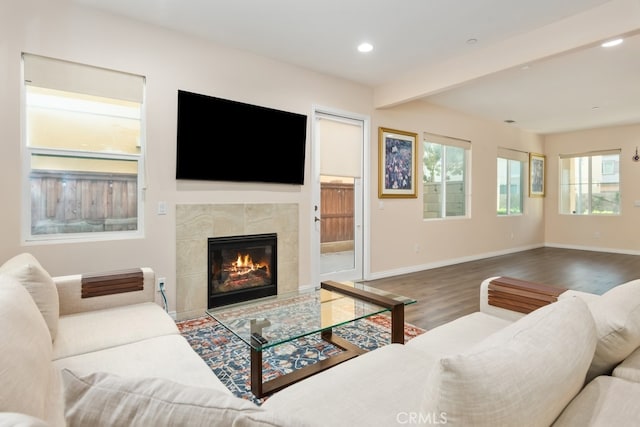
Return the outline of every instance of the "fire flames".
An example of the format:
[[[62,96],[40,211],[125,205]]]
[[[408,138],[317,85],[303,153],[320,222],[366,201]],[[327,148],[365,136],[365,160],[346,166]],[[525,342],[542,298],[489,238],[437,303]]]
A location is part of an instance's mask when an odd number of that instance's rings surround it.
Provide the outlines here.
[[[267,267],[258,263],[254,263],[250,255],[247,254],[243,255],[239,253],[236,262],[232,264],[232,271],[236,272],[239,274],[247,274],[250,272],[260,269],[264,269]]]
[[[223,292],[245,288],[267,285],[271,283],[271,268],[268,260],[262,260],[255,262],[250,254],[243,254],[237,251],[237,258],[230,254],[219,266],[217,272],[213,272],[213,281],[216,292]]]

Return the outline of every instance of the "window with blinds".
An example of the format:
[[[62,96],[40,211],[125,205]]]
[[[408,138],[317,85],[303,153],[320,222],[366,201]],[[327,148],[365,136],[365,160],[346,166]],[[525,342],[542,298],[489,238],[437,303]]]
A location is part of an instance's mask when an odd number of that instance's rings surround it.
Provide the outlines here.
[[[585,153],[560,155],[560,213],[578,215],[620,215],[621,198],[620,187],[620,149],[615,150],[600,151]]]
[[[105,236],[105,232],[132,235],[141,235],[141,214],[143,179],[143,145],[144,77],[126,73],[25,53],[23,57],[24,84],[25,152],[24,164],[25,180],[29,184],[25,191],[25,240],[37,240]]]

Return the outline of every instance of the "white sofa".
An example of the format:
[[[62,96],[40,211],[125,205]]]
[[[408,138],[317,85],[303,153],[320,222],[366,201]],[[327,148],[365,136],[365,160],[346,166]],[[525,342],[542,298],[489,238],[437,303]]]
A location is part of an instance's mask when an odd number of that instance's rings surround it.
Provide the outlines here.
[[[153,270],[140,268],[143,279],[142,290],[85,298],[81,297],[82,275],[51,277],[32,255],[24,252],[5,262],[0,268],[0,426],[33,425],[74,426],[120,425],[124,426],[171,425],[231,425],[224,420],[232,419],[239,425],[268,425],[277,418],[247,401],[235,398],[180,334],[174,320],[155,302],[155,280]],[[198,412],[202,407],[208,409],[204,415]]]
[[[392,343],[290,386],[268,398],[261,407],[232,396],[178,332],[173,320],[154,302],[154,272],[143,268],[144,290],[81,299],[81,275],[51,278],[32,256],[22,253],[0,267],[0,412],[0,425],[103,426],[206,426],[309,426],[475,425],[536,426],[637,425],[640,417],[640,280],[621,285],[600,297],[567,290],[558,301],[525,315],[492,306],[487,299],[488,278],[481,284],[481,310],[431,330],[403,345]]]
[[[574,291],[562,292],[557,301],[526,315],[490,305],[488,299],[488,285],[494,278],[487,278],[481,285],[481,310],[431,330],[404,345],[390,344],[277,392],[262,405],[264,409],[278,411],[285,410],[305,421],[334,426],[452,425],[465,426],[640,426],[640,279],[620,285],[600,296]]]

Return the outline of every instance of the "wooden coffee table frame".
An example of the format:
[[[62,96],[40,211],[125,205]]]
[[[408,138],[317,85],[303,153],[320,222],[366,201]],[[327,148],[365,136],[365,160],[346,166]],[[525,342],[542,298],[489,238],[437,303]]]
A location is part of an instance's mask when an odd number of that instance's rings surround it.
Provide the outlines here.
[[[322,339],[342,349],[341,353],[268,381],[263,383],[262,374],[262,351],[250,346],[251,361],[251,391],[256,397],[261,398],[284,388],[303,379],[367,352],[366,350],[362,349],[342,338],[334,335],[331,328],[321,331]],[[404,302],[336,282],[328,281],[321,283],[321,288],[327,290],[346,295],[355,299],[371,303],[388,309],[391,314],[391,342],[404,344]]]

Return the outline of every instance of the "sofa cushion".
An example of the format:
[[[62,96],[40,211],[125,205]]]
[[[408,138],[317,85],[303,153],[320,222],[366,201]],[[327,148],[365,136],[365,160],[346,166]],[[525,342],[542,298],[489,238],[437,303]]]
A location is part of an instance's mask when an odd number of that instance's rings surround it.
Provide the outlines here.
[[[68,369],[78,374],[86,374],[102,371],[124,377],[159,377],[189,385],[211,388],[216,388],[229,394],[231,393],[218,378],[206,363],[192,348],[184,337],[176,334],[151,338],[128,344],[56,360],[53,364],[59,369]]]
[[[612,288],[595,301],[588,303],[596,324],[598,340],[594,357],[587,376],[587,381],[604,374],[610,374],[616,365],[629,356],[636,348],[640,347],[640,278]]]
[[[59,301],[56,287],[52,279],[48,273],[32,255],[28,253],[22,253],[5,262],[0,268],[0,274],[6,274],[12,276],[28,290],[45,320],[51,336],[52,341],[56,339],[58,327],[59,309]]]
[[[442,358],[428,376],[421,413],[421,417],[445,417],[448,425],[472,425],[476,426],[521,425],[525,419],[529,425],[550,425],[581,388],[594,351],[596,340],[594,323],[586,303],[579,299],[574,298],[557,302],[538,309],[498,332],[493,334],[472,349],[458,355]]]
[[[552,427],[566,427],[573,426],[577,427],[592,426],[637,426],[640,419],[640,384],[609,376],[600,376],[589,383],[564,410]]]
[[[439,326],[410,340],[406,345],[415,350],[419,350],[434,356],[440,357],[460,353],[479,343],[488,336],[500,330],[514,322],[480,312],[475,312]]]
[[[294,420],[286,420],[274,413],[265,411],[248,400],[244,400],[218,390],[189,386],[159,378],[126,378],[99,372],[84,377],[80,377],[68,370],[63,370],[62,374],[65,386],[66,418],[69,427],[80,426],[121,426],[125,427],[170,426],[220,426],[255,427],[295,426],[302,425]]]
[[[275,393],[262,404],[262,408],[269,410],[285,411],[293,416],[324,426],[339,427],[365,426],[370,427],[386,427],[401,424],[409,425],[419,411],[424,387],[424,379],[437,359],[423,352],[413,350],[402,344],[390,344],[369,352],[291,385]]]
[[[640,348],[638,348],[613,370],[613,376],[640,383]]]
[[[175,322],[158,304],[148,302],[92,311],[72,314],[60,317],[58,337],[53,345],[53,356],[54,360],[131,343],[158,336],[174,334],[180,334]]]
[[[45,420],[53,425],[62,425],[63,419],[61,385],[58,372],[51,363],[52,347],[50,335],[46,324],[32,297],[22,284],[18,283],[13,277],[0,274],[0,356],[0,411],[22,413]]]

